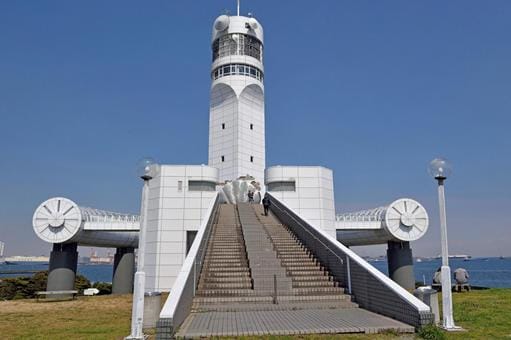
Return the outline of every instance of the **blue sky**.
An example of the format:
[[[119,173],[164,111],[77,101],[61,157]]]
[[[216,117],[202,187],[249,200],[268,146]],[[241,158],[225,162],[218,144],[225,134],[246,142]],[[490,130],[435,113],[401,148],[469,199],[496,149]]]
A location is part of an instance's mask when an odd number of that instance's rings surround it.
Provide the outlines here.
[[[427,162],[438,155],[450,158],[455,172],[447,182],[448,223],[451,253],[469,253],[476,256],[510,255],[511,224],[506,214],[511,206],[511,39],[511,2],[506,0],[482,1],[292,1],[244,0],[241,13],[253,12],[265,28],[265,67],[267,164],[324,165],[334,170],[336,207],[339,212],[375,207],[406,195],[423,202],[431,216],[430,232],[412,246],[416,255],[434,255],[440,252],[435,182],[426,173]],[[47,254],[50,247],[35,236],[31,226],[32,211],[42,201],[54,195],[64,195],[83,205],[118,211],[138,212],[141,186],[135,175],[136,160],[148,155],[163,163],[196,164],[207,163],[209,86],[210,82],[210,30],[215,17],[227,9],[235,12],[235,1],[26,1],[0,1],[0,236],[9,254]],[[383,253],[384,247],[373,247],[363,252]]]

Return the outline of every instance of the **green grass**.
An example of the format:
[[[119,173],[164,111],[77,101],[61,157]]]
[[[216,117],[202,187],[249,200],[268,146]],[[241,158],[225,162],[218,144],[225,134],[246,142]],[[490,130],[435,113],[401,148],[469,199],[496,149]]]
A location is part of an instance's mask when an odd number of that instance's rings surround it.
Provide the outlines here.
[[[130,333],[131,301],[131,295],[114,296],[81,297],[76,301],[53,302],[37,302],[33,300],[26,300],[4,301],[0,302],[0,339],[121,339]],[[441,332],[449,339],[511,339],[511,289],[492,289],[488,290],[453,294],[454,304],[454,315],[456,323],[468,331],[460,333],[451,333]],[[284,340],[299,339],[319,340],[332,339],[379,339],[384,340],[400,338],[405,339],[415,339],[418,335],[406,334],[401,336],[391,333],[384,334],[322,335],[247,337],[240,338],[245,340],[266,339]]]
[[[0,339],[7,339],[119,339],[129,334],[131,311],[131,294],[121,296],[111,296],[81,297],[77,300],[73,301],[47,302],[37,302],[33,300],[0,301]]]
[[[489,290],[472,291],[468,293],[453,293],[453,303],[455,323],[468,331],[460,333],[448,333],[448,339],[511,339],[511,289],[491,289]]]

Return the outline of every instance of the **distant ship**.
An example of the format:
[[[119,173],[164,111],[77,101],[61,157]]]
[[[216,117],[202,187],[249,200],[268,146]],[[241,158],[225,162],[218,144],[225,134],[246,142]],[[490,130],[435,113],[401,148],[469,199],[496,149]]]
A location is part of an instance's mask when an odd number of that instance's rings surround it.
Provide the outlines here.
[[[106,257],[101,257],[97,255],[97,252],[92,249],[91,250],[91,254],[89,260],[89,264],[113,264],[114,260],[114,256],[109,252]]]
[[[15,264],[19,262],[39,262],[48,263],[49,261],[49,257],[45,256],[10,256],[12,257],[8,257],[4,258],[6,264]]]
[[[449,255],[449,259],[462,259],[467,261],[471,259],[473,257],[470,255],[461,254],[457,254],[455,255]],[[441,259],[442,257],[443,256],[439,255],[435,258],[437,259]]]

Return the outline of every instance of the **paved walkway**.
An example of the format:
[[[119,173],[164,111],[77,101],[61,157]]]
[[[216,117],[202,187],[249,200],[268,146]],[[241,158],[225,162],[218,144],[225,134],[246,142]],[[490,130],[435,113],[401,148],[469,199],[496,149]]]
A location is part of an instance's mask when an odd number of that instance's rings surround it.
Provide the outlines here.
[[[402,333],[414,333],[414,328],[401,322],[358,308],[348,309],[320,309],[256,311],[216,312],[192,313],[183,324],[176,335],[180,337],[190,338],[218,336],[267,335],[289,335],[319,333],[376,333],[386,330],[395,330]]]

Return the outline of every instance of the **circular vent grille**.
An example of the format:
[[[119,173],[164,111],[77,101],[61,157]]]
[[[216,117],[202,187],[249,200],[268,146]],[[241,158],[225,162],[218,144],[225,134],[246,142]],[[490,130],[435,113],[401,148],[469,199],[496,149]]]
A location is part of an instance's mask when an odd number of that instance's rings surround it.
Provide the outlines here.
[[[62,243],[71,239],[79,231],[82,220],[82,215],[78,206],[72,201],[66,198],[60,197],[56,197],[47,200],[40,205],[36,210],[33,216],[33,228],[38,237],[45,241],[52,243]]]
[[[426,233],[429,223],[429,219],[425,208],[419,203],[412,199],[404,198],[395,201],[389,205],[386,211],[385,218],[385,223],[388,231],[399,240],[406,241],[414,241],[420,238]]]

